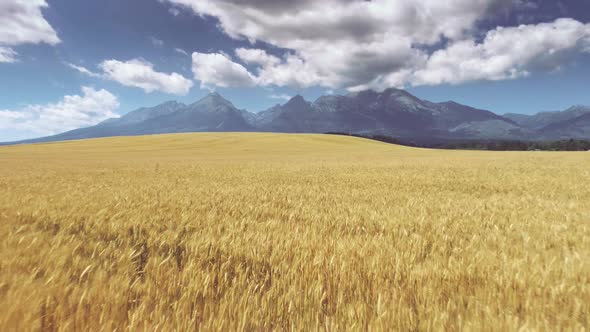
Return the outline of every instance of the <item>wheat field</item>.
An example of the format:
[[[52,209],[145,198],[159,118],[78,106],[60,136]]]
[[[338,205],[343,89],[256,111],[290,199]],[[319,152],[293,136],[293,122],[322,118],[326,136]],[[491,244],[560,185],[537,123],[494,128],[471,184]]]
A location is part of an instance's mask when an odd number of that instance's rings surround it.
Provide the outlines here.
[[[590,152],[501,152],[445,151],[408,148],[349,137],[321,135],[231,134],[186,134],[104,139],[0,148],[0,331],[263,331],[284,330],[411,331],[586,330],[590,329]]]

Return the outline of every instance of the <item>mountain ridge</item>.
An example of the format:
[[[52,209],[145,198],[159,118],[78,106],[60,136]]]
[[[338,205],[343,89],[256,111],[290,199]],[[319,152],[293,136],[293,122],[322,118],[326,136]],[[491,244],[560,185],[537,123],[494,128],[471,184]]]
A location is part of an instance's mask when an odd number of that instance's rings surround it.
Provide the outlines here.
[[[197,101],[188,105],[174,101],[168,101],[152,107],[143,107],[116,118],[106,120],[94,126],[77,129],[51,136],[3,144],[18,144],[116,136],[128,136],[190,132],[255,132],[313,133],[342,132],[358,134],[385,135],[401,139],[429,139],[433,141],[454,139],[483,140],[537,140],[566,137],[568,132],[576,133],[573,138],[590,138],[590,107],[576,106],[560,112],[544,112],[533,115],[527,115],[510,113],[502,115],[450,101],[436,103],[421,99],[404,90],[390,88],[381,92],[367,90],[341,95],[327,95],[318,97],[315,101],[308,101],[298,94],[283,104],[278,104],[266,110],[256,113],[238,109],[232,102],[215,92],[211,93]]]

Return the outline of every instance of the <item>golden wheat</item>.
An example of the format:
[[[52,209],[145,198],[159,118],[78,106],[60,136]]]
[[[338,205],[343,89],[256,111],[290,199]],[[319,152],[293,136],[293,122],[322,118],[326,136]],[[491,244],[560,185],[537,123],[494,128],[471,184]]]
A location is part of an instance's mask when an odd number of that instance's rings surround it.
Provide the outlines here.
[[[92,331],[159,330],[165,331],[214,330],[588,330],[590,323],[590,153],[440,151],[399,147],[356,138],[319,135],[234,134],[183,134],[127,138],[117,138],[0,148],[0,330]]]

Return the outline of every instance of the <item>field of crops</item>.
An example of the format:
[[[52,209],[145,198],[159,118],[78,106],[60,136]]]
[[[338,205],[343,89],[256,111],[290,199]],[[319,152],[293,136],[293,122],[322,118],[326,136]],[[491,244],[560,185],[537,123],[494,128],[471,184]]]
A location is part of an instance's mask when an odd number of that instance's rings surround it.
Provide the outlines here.
[[[53,330],[105,331],[146,330],[368,330],[588,330],[590,326],[590,152],[490,152],[440,151],[408,148],[349,137],[315,135],[239,134],[185,134],[127,138],[114,138],[28,146],[0,147],[0,331]]]

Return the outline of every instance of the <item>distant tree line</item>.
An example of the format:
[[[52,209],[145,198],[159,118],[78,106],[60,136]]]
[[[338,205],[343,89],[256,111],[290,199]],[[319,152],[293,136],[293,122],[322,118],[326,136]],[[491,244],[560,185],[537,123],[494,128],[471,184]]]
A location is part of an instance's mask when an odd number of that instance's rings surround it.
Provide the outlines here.
[[[327,134],[359,137],[393,144],[415,147],[443,149],[478,150],[501,151],[590,151],[590,141],[584,140],[570,139],[551,141],[533,141],[511,140],[451,140],[445,139],[428,141],[424,139],[414,140],[406,140],[384,135],[367,135],[338,132],[329,132]]]

